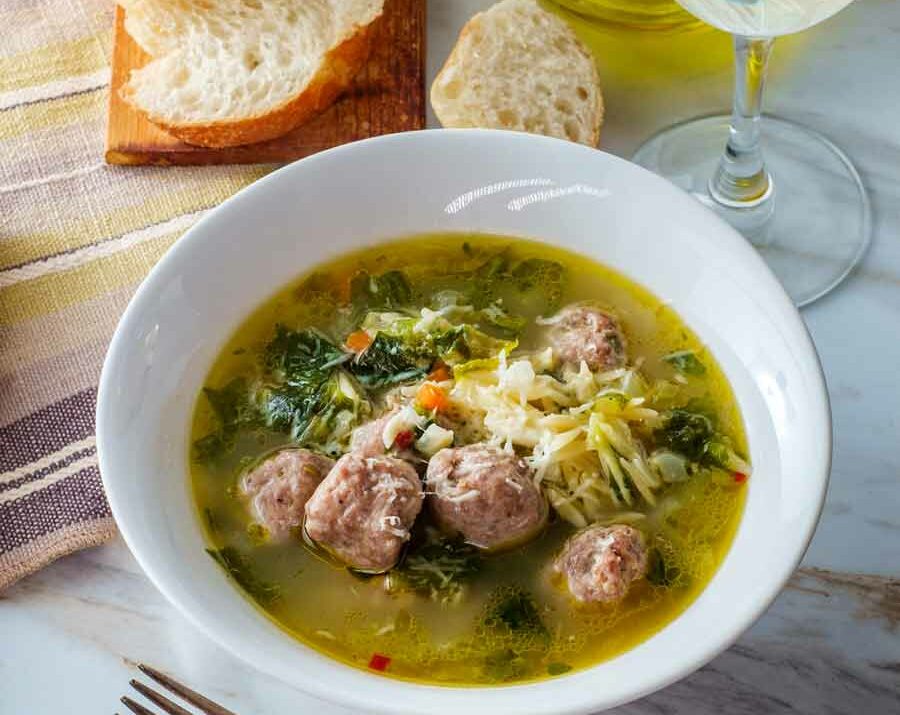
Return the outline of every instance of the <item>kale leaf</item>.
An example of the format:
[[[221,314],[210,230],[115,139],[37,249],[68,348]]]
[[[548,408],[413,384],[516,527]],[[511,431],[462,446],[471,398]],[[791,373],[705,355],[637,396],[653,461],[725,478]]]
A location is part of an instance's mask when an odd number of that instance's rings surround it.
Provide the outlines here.
[[[305,387],[310,381],[319,382],[323,381],[333,367],[349,359],[350,355],[346,353],[329,341],[324,335],[314,330],[293,331],[280,324],[276,326],[275,336],[264,348],[264,361],[267,371],[274,375],[282,377],[285,383],[292,386]]]
[[[399,338],[379,331],[373,341],[348,367],[360,383],[370,390],[417,380],[425,376],[433,359],[426,355],[422,351]]]
[[[273,339],[266,345],[263,355],[265,368],[270,385],[262,391],[260,402],[267,425],[273,429],[289,433],[294,442],[322,446],[329,441],[332,426],[340,413],[350,413],[353,423],[368,405],[358,393],[351,380],[340,366],[346,365],[352,356],[336,346],[320,333],[314,330],[292,331],[279,324]]]

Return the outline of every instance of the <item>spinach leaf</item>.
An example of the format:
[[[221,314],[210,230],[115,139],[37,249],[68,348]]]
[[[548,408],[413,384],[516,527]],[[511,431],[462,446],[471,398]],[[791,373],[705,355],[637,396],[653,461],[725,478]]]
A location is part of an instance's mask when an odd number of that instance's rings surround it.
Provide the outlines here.
[[[559,262],[536,258],[532,258],[521,262],[512,270],[512,277],[520,291],[526,292],[535,290],[539,290],[543,293],[549,309],[554,310],[559,307],[559,302],[562,296],[563,285],[565,276],[565,269]]]
[[[411,549],[403,563],[395,572],[402,586],[420,595],[446,603],[454,602],[462,593],[465,584],[479,572],[481,567],[481,558],[476,548],[456,540],[427,541],[423,546]]]
[[[694,351],[687,350],[683,350],[668,354],[661,359],[670,364],[674,369],[680,373],[693,376],[698,376],[706,373],[706,367],[699,359]]]
[[[399,338],[378,332],[371,345],[348,366],[350,370],[361,384],[370,389],[375,389],[420,379],[426,375],[432,360]]]
[[[703,413],[677,407],[665,413],[662,426],[653,433],[658,444],[665,446],[682,455],[693,462],[723,469],[745,471],[749,466],[735,453],[727,437],[717,432],[716,425],[713,418]]]
[[[655,431],[654,436],[659,443],[683,455],[693,462],[701,462],[704,456],[707,445],[716,433],[711,419],[705,415],[680,408],[676,408],[668,412],[664,419],[663,425]]]
[[[678,580],[681,574],[680,570],[677,566],[670,564],[659,548],[655,547],[650,550],[648,557],[648,566],[646,576],[647,580],[652,584],[660,586],[670,586]]]
[[[566,663],[560,662],[550,662],[547,667],[547,673],[552,676],[556,676],[564,674],[572,670],[572,666]]]
[[[491,257],[475,271],[471,280],[472,289],[468,297],[477,308],[483,308],[499,300],[515,303],[526,303],[533,309],[543,312],[554,312],[559,306],[566,278],[566,268],[558,262],[535,258],[515,261],[507,250]]]
[[[206,549],[206,551],[250,597],[263,606],[269,605],[281,598],[281,591],[279,586],[261,580],[256,576],[247,560],[233,547],[227,546],[220,549]]]
[[[242,378],[235,378],[220,389],[204,387],[203,392],[213,410],[218,427],[207,435],[195,441],[193,445],[193,456],[196,461],[207,462],[216,460],[233,447],[238,430],[243,427],[252,427],[259,423],[259,414],[251,398],[246,380]]]
[[[546,637],[548,632],[541,618],[536,604],[533,597],[526,591],[518,587],[511,588],[500,588],[489,601],[484,620],[484,625],[490,629],[499,630],[509,635]]]
[[[339,422],[345,423],[348,430],[367,409],[368,405],[358,393],[351,380],[339,366],[346,364],[352,357],[330,342],[326,337],[314,330],[292,331],[279,324],[274,338],[267,344],[263,354],[265,368],[271,384],[262,391],[260,400],[266,423],[273,429],[289,433],[295,442],[323,447],[335,437],[344,436],[331,434],[332,427]],[[337,420],[340,414],[349,414],[350,420]]]
[[[413,291],[405,274],[397,269],[374,277],[365,271],[361,271],[355,275],[351,281],[350,290],[350,299],[355,315],[360,316],[369,310],[392,309],[409,305],[412,301]]]

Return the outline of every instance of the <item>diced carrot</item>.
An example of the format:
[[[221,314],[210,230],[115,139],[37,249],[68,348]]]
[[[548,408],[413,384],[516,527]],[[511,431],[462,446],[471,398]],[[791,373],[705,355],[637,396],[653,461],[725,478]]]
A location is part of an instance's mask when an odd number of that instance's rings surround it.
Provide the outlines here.
[[[735,471],[733,474],[734,481],[739,484],[746,482],[748,478],[748,475],[744,473]]]
[[[381,672],[385,671],[390,664],[392,658],[378,653],[374,653],[370,659],[368,666],[370,669]]]
[[[417,401],[420,406],[427,410],[434,410],[439,412],[447,408],[448,404],[448,399],[444,390],[439,386],[433,383],[425,382],[420,388],[417,394]]]
[[[365,330],[358,330],[347,336],[345,343],[347,348],[356,353],[361,353],[372,344],[373,339]]]
[[[394,440],[394,446],[400,449],[405,449],[411,446],[414,440],[415,435],[412,431],[406,430],[408,431],[403,431],[397,434]]]
[[[449,367],[441,361],[437,361],[428,376],[428,379],[435,382],[443,382],[451,379],[451,373]]]

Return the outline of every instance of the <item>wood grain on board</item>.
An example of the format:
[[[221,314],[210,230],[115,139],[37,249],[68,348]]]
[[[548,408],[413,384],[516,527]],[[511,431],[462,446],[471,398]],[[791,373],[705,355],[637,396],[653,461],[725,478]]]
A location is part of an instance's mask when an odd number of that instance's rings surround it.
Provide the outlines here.
[[[386,0],[384,13],[375,32],[371,57],[356,79],[353,87],[327,111],[282,137],[246,146],[216,149],[191,146],[166,133],[145,119],[120,98],[119,89],[127,80],[132,69],[143,66],[149,59],[124,29],[124,12],[120,6],[116,8],[106,159],[107,163],[131,165],[186,165],[288,162],[334,146],[377,135],[420,129],[425,125],[424,63],[425,51],[425,0]]]

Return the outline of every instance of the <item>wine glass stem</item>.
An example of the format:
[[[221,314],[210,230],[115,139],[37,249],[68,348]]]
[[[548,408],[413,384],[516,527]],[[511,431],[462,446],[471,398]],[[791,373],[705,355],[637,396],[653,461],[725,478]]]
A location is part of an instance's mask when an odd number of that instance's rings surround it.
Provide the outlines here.
[[[773,39],[752,38],[736,35],[734,39],[736,56],[735,61],[735,81],[734,102],[728,142],[717,169],[709,183],[710,194],[718,203],[731,207],[753,207],[772,198],[773,189],[771,178],[766,170],[760,143],[761,108],[768,63],[773,44]]]

